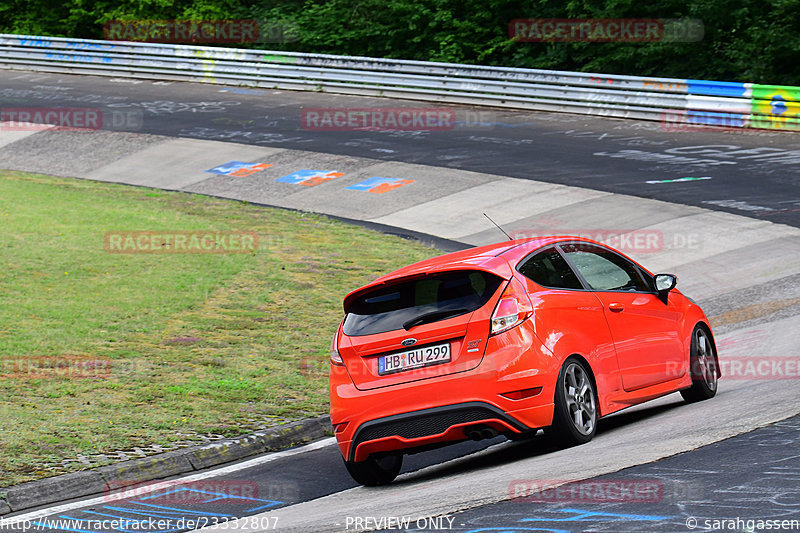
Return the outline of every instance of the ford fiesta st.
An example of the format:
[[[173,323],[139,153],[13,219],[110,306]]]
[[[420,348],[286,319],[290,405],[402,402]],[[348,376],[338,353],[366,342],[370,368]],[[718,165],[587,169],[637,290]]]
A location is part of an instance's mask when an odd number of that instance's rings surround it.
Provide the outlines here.
[[[689,402],[714,397],[720,375],[714,340],[707,318],[699,306],[675,289],[676,277],[670,274],[653,274],[624,255],[600,243],[578,237],[549,237],[505,242],[448,254],[404,267],[348,294],[344,300],[345,316],[332,342],[330,383],[331,417],[336,437],[347,468],[354,479],[364,485],[389,484],[400,471],[403,455],[469,439],[488,438],[503,434],[514,439],[543,428],[566,445],[584,444],[594,436],[599,417],[677,391]]]

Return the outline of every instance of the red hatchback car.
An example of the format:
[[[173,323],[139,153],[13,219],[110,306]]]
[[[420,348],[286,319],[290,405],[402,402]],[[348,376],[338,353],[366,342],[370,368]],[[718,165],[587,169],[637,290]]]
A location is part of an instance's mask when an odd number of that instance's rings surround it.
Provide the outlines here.
[[[348,294],[344,300],[345,316],[332,342],[330,385],[331,416],[335,434],[348,471],[361,485],[389,484],[400,471],[403,455],[469,439],[491,438],[501,433],[513,439],[543,428],[566,445],[586,443],[594,436],[599,417],[679,390],[686,402],[714,397],[720,372],[710,323],[699,306],[675,289],[676,277],[669,274],[654,275],[626,256],[600,243],[581,238],[564,236],[508,241],[445,255],[404,267]]]

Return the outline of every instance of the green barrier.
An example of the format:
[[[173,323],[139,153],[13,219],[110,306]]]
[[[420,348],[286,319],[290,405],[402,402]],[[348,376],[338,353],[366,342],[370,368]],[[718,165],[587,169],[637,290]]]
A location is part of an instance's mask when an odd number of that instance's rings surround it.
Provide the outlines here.
[[[752,88],[751,110],[752,114],[750,127],[756,128],[790,130],[800,131],[800,87],[791,86],[765,85],[754,84]]]

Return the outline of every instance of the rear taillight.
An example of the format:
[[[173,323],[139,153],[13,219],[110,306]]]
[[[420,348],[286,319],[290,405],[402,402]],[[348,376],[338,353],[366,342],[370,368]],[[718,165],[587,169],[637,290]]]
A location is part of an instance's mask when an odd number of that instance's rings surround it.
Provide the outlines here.
[[[491,318],[491,334],[496,334],[510,329],[520,324],[533,312],[533,308],[529,298],[523,286],[517,279],[512,277],[510,281],[496,306]]]
[[[343,360],[338,350],[338,341],[339,329],[337,329],[332,340],[331,348],[330,353],[330,359],[332,364],[337,365],[343,365]]]

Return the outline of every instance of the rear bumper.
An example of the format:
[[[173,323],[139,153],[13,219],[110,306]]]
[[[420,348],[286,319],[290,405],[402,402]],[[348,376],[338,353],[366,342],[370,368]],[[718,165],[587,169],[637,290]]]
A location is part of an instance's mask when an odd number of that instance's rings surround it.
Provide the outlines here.
[[[502,433],[520,433],[551,425],[553,417],[553,398],[559,363],[536,339],[527,320],[517,328],[489,339],[485,356],[478,367],[468,371],[363,391],[356,388],[343,366],[333,366],[331,370],[331,416],[341,453],[347,461],[362,461],[374,453],[404,451],[468,439],[469,432],[477,427],[490,428]],[[511,392],[540,387],[540,393],[520,399],[512,399],[503,395]]]
[[[422,447],[433,444],[466,439],[469,431],[475,427],[491,428],[501,433],[511,432],[520,433],[534,429],[516,418],[485,402],[469,402],[460,404],[430,408],[424,410],[400,414],[370,421],[359,426],[349,444],[348,461],[363,460],[372,453]]]

